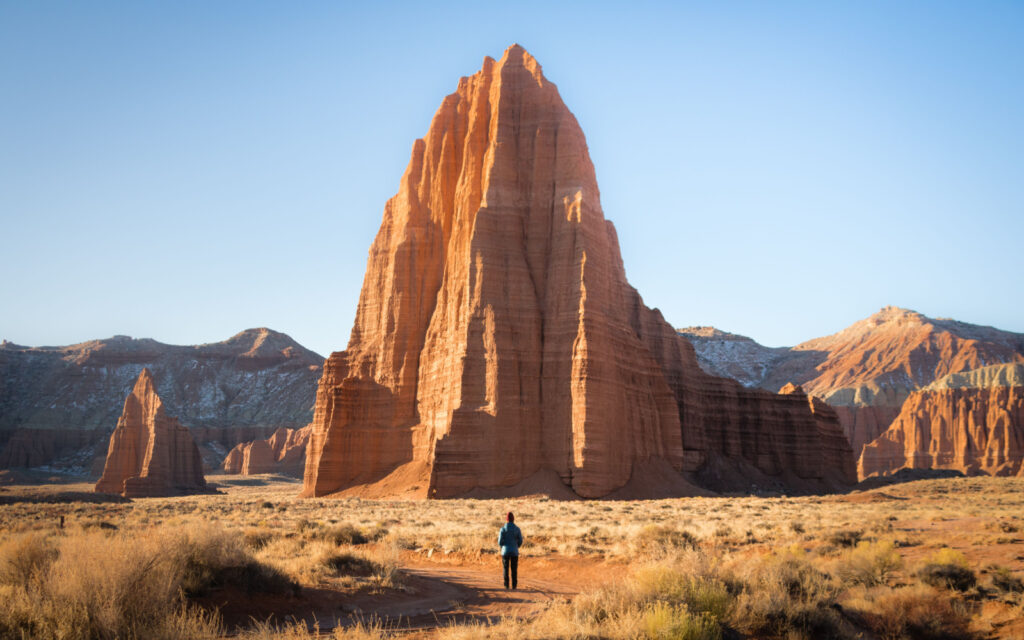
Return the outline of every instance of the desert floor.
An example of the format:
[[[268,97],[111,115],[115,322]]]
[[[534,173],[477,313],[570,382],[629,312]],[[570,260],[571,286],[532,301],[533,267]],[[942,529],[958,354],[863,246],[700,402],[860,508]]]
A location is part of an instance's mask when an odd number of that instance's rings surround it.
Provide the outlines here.
[[[916,481],[834,496],[689,498],[649,501],[557,501],[540,497],[494,500],[397,501],[298,499],[299,481],[280,477],[209,476],[218,494],[129,500],[95,496],[88,484],[7,485],[0,489],[0,627],[3,637],[289,637],[427,637],[1024,638],[1024,478],[956,478]],[[503,589],[496,534],[510,509],[525,534],[518,591]]]

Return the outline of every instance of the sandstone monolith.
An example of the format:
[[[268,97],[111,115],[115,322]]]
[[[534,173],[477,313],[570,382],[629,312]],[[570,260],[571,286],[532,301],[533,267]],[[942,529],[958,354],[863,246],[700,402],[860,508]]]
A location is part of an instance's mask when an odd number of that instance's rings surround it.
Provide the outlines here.
[[[148,369],[143,369],[132,391],[125,400],[123,411],[110,440],[103,473],[96,486],[96,492],[115,493],[130,497],[164,496],[206,490],[199,451],[188,429],[166,413],[162,402],[157,394],[153,379]]]
[[[579,496],[647,495],[696,491],[694,484],[717,490],[820,490],[855,481],[845,470],[851,461],[831,458],[806,398],[746,389],[735,382],[702,373],[693,350],[627,282],[614,227],[604,217],[593,167],[581,128],[533,57],[516,44],[498,61],[486,57],[481,71],[459,82],[457,91],[443,100],[424,139],[416,141],[398,193],[387,203],[381,227],[372,246],[348,348],[327,358],[318,390],[305,472],[303,496],[340,493],[448,498],[481,490],[523,494],[547,482],[552,496],[569,489]]]

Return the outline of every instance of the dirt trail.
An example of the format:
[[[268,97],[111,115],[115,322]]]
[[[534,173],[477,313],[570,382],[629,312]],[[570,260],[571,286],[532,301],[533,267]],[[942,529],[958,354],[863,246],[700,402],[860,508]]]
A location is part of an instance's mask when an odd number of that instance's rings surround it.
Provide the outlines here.
[[[403,565],[403,589],[376,593],[347,593],[329,588],[304,588],[301,597],[269,596],[248,596],[223,592],[205,604],[219,607],[228,629],[251,624],[253,619],[280,622],[302,621],[309,627],[326,631],[339,626],[349,626],[361,621],[378,621],[390,630],[424,630],[467,621],[494,621],[507,616],[524,618],[534,616],[549,602],[570,599],[582,590],[599,584],[624,570],[624,565],[609,565],[600,561],[569,558],[524,558],[520,565],[520,578],[517,590],[504,590],[500,562],[496,558],[490,563],[467,563],[414,561]]]

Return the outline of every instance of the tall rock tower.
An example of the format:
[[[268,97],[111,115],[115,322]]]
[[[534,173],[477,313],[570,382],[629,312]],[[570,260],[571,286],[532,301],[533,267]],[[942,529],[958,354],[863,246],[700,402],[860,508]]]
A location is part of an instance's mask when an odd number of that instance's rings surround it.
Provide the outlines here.
[[[128,497],[162,496],[203,491],[207,488],[203,474],[200,453],[188,429],[166,413],[149,370],[144,368],[140,374],[132,391],[125,400],[123,412],[110,439],[103,475],[96,485],[96,492],[121,494]]]
[[[516,44],[498,61],[486,57],[482,68],[442,102],[425,138],[417,141],[397,195],[386,203],[382,224],[371,249],[349,347],[327,359],[318,392],[302,494],[315,497],[354,488],[378,494],[451,497],[478,489],[518,493],[541,482],[560,483],[584,497],[603,496],[628,486],[635,493],[696,490],[690,481],[713,488],[749,487],[751,479],[783,485],[804,480],[816,486],[853,480],[852,452],[826,450],[819,425],[804,399],[752,391],[700,372],[691,346],[642,301],[626,279],[614,226],[604,219],[594,171],[581,128],[533,57]]]

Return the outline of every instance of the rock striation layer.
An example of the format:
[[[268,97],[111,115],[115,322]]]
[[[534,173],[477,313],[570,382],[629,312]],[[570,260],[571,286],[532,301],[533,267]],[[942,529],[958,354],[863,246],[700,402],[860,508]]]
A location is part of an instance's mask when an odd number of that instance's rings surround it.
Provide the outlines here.
[[[1024,387],[1020,386],[982,388],[947,388],[914,392],[909,396],[897,418],[883,434],[865,447],[858,463],[858,472],[863,477],[890,475],[902,469],[952,469],[971,475],[1018,475],[1024,473]]]
[[[87,474],[96,459],[101,466],[109,437],[125,399],[143,368],[149,368],[157,382],[158,392],[169,411],[191,427],[202,452],[218,467],[227,451],[240,442],[269,437],[279,427],[298,429],[310,422],[316,387],[324,359],[281,333],[262,328],[246,330],[223,342],[192,346],[167,345],[153,340],[120,336],[63,347],[25,347],[6,342],[0,345],[0,467],[47,467],[62,471]]]
[[[653,485],[679,493],[695,490],[694,483],[721,491],[778,486],[790,490],[818,490],[851,482],[852,453],[829,450],[806,398],[746,389],[734,381],[703,374],[692,348],[627,283],[614,227],[604,218],[594,172],[581,129],[534,58],[516,44],[498,62],[490,58],[441,103],[425,138],[416,141],[398,193],[388,202],[371,251],[348,348],[327,358],[318,390],[304,476],[303,496],[319,496],[341,492],[445,498],[480,491],[516,493],[545,481],[559,485],[549,490],[593,497],[624,491],[648,495]]]
[[[204,490],[206,486],[199,451],[188,429],[167,414],[148,369],[143,369],[132,391],[125,400],[123,410],[110,440],[103,474],[96,486],[96,492],[117,493],[127,497],[163,496]]]
[[[947,319],[934,319],[913,311],[896,307],[885,307],[875,314],[833,335],[811,340],[791,348],[768,348],[747,338],[708,327],[693,327],[679,330],[696,348],[700,365],[710,373],[732,377],[750,386],[774,389],[790,381],[800,384],[808,393],[823,399],[834,407],[856,454],[888,427],[900,412],[901,405],[913,391],[923,388],[945,377],[1000,363],[1024,364],[1024,335]],[[989,377],[1001,375],[991,371]]]
[[[300,477],[304,474],[306,450],[311,428],[308,426],[301,429],[279,428],[269,439],[261,439],[239,444],[228,453],[222,465],[225,472],[230,474],[253,475],[267,473],[276,473]]]

